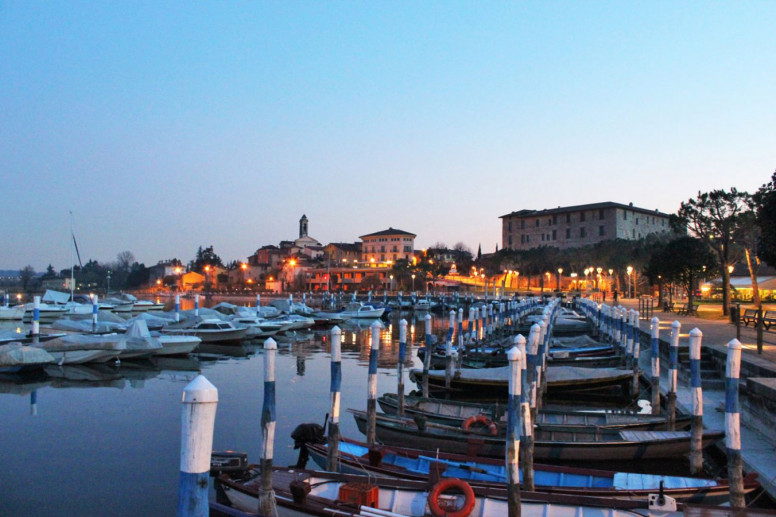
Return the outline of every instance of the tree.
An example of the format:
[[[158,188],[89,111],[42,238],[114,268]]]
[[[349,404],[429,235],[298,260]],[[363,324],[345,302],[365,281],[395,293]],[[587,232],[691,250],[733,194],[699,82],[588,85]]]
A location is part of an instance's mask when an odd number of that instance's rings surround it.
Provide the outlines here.
[[[117,254],[117,261],[115,266],[116,270],[125,273],[129,273],[132,265],[136,262],[135,257],[133,253],[129,251],[123,251]]]
[[[709,248],[707,244],[700,239],[688,236],[684,236],[671,241],[652,255],[645,269],[645,274],[649,276],[654,284],[658,276],[683,288],[686,292],[688,299],[688,306],[692,305],[697,281],[705,275],[705,271],[715,264],[716,258]]]
[[[771,266],[776,266],[776,170],[771,177],[771,181],[763,185],[753,196],[754,206],[756,213],[756,221],[760,231],[759,246],[759,257]]]
[[[190,269],[200,273],[204,270],[205,266],[217,266],[224,267],[221,258],[215,253],[212,245],[203,249],[202,246],[199,246],[194,260],[190,264]]]
[[[761,237],[761,232],[760,227],[757,223],[757,216],[753,196],[748,196],[747,201],[748,209],[739,216],[739,223],[734,236],[735,242],[743,248],[750,276],[753,294],[753,302],[756,307],[761,308],[761,303],[757,277],[760,265],[760,260],[758,250]]]
[[[25,292],[33,279],[35,275],[35,270],[30,264],[20,270],[20,278],[22,285],[22,287]]]
[[[58,277],[58,274],[54,268],[50,263],[47,267],[46,271],[42,277],[42,279],[48,280],[50,279],[54,279]]]
[[[671,225],[676,232],[686,228],[710,247],[716,255],[719,272],[722,279],[723,299],[723,314],[727,316],[730,297],[730,273],[727,267],[734,262],[732,246],[734,242],[734,235],[740,222],[739,216],[746,210],[747,193],[731,187],[730,191],[716,190],[706,193],[699,192],[697,197],[681,203],[680,209],[676,215],[671,217]]]

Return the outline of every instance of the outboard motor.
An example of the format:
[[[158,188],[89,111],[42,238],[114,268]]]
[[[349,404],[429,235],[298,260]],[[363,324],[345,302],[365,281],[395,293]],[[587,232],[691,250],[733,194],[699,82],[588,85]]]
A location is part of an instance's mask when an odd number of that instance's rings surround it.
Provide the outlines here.
[[[313,444],[325,443],[324,427],[316,423],[304,423],[297,426],[292,433],[291,436],[294,441],[294,449],[300,449],[297,463],[292,467],[297,468],[304,469],[309,459],[309,452],[306,445],[308,443],[315,443]]]

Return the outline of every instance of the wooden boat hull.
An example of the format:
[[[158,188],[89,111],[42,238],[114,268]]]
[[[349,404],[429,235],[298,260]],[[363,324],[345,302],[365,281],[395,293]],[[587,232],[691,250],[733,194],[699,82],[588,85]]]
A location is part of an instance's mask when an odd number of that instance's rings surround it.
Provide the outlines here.
[[[575,434],[566,431],[547,435],[537,431],[534,443],[534,459],[541,461],[630,461],[647,459],[675,458],[690,453],[690,432],[660,433],[645,431],[640,433],[652,433],[651,437],[640,435],[638,431],[622,431],[620,439],[614,440],[612,434],[601,432],[597,441],[588,434],[584,435],[586,441],[551,441]],[[421,449],[435,450],[471,456],[505,457],[505,438],[461,431],[438,430],[442,427],[427,423],[424,431],[410,420],[399,420],[381,416],[377,418],[376,433],[377,440],[384,444],[401,446],[409,442]],[[725,437],[723,432],[704,432],[703,447],[707,447]],[[352,410],[360,432],[366,433],[366,418],[365,413]]]
[[[664,483],[664,494],[682,502],[690,502],[708,504],[723,504],[729,500],[729,480],[720,480],[639,474],[562,466],[534,464],[534,477],[537,491],[544,492],[645,501]],[[441,471],[441,477],[457,477],[465,480],[474,486],[503,487],[506,480],[506,470],[502,459],[479,458],[474,461],[471,457],[446,453],[380,445],[369,447],[364,443],[343,438],[340,447],[340,471],[349,474],[362,474],[366,472],[376,476],[397,477],[404,479],[429,480],[428,472],[432,469]],[[320,468],[326,468],[327,446],[323,444],[307,444],[310,456]],[[760,486],[754,474],[744,479],[744,491],[749,494]]]

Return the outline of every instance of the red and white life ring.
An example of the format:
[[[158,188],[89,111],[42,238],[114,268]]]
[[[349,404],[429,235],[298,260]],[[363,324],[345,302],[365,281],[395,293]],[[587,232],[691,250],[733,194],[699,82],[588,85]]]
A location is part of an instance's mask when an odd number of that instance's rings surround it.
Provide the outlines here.
[[[438,481],[429,493],[427,501],[431,513],[436,517],[468,517],[473,509],[475,504],[475,495],[471,486],[463,480],[456,478],[448,478]],[[443,509],[440,505],[438,499],[440,495],[451,489],[461,492],[464,496],[464,503],[461,508],[453,512]]]
[[[480,414],[481,415],[472,416],[468,418],[464,421],[462,425],[462,430],[469,431],[472,426],[476,424],[487,428],[490,434],[494,436],[498,436],[498,428],[497,424],[484,415]]]

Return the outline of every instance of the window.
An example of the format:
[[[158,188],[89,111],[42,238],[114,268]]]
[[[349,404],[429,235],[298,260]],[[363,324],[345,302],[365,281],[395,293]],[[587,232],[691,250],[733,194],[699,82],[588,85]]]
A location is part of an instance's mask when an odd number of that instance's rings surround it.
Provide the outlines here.
[[[632,237],[635,238],[635,229],[632,229]]]
[[[548,226],[550,226],[554,223],[553,222],[552,218],[548,218]]]
[[[605,234],[605,227],[604,225],[600,225],[599,228],[599,236],[604,236]]]
[[[627,211],[623,211],[623,220],[627,220]]]
[[[511,232],[512,230],[512,223],[511,219],[508,223],[508,231]]]
[[[570,213],[568,214],[566,214],[566,223],[570,223],[571,221],[571,217]]]
[[[637,217],[635,220],[635,224],[637,225],[639,224],[639,220]]]
[[[412,247],[410,246],[404,246],[404,252],[408,253],[412,252]]]
[[[542,233],[541,238],[542,241],[545,241],[545,234]]]
[[[554,225],[557,225],[557,215],[553,215],[552,220]]]
[[[584,222],[586,220],[586,216],[585,212],[581,212],[580,215],[580,222]]]
[[[521,229],[525,229],[525,220],[521,220]]]
[[[384,253],[385,251],[385,246],[383,245],[379,248],[381,248],[380,251]]]
[[[571,230],[572,229],[568,228],[566,230],[566,239],[570,239],[571,237]]]
[[[526,241],[527,243],[530,242],[530,235],[526,235]]]
[[[586,236],[586,229],[587,228],[584,227],[580,228],[580,236],[581,238],[585,238]]]
[[[599,209],[599,219],[601,220],[605,219],[605,210],[603,209]]]
[[[513,243],[513,239],[512,235],[509,235],[508,240],[509,246],[511,247]]]
[[[538,219],[536,219],[535,226],[538,227],[540,226],[540,220]]]
[[[557,240],[557,230],[553,229],[552,234],[552,239],[553,241]]]
[[[385,260],[385,255],[383,254],[380,255],[380,260],[381,262],[385,262],[386,258]]]
[[[521,234],[521,244],[524,244],[525,242],[525,235],[523,234]]]

